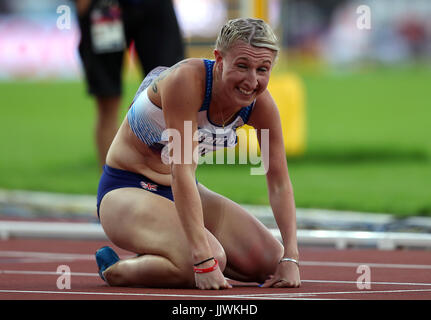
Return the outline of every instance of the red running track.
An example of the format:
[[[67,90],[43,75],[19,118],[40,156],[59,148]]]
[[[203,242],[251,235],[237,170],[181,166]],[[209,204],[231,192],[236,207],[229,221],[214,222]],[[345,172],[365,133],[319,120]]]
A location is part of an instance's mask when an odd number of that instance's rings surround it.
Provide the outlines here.
[[[429,251],[410,251],[406,250],[388,251],[349,249],[351,250],[335,250],[331,248],[306,247],[300,248],[302,284],[300,288],[260,288],[254,283],[250,284],[233,282],[234,287],[228,290],[216,291],[161,289],[109,287],[98,276],[94,253],[99,248],[105,245],[113,245],[108,242],[96,241],[39,240],[26,239],[0,240],[0,300],[87,300],[91,299],[104,300],[166,300],[239,300],[243,301],[258,300],[335,299],[372,300],[376,299],[393,300],[397,299],[408,300],[431,300],[431,255]],[[61,265],[69,266],[71,272],[70,288],[59,289],[56,283],[65,284],[56,269]],[[113,246],[122,258],[133,255]]]

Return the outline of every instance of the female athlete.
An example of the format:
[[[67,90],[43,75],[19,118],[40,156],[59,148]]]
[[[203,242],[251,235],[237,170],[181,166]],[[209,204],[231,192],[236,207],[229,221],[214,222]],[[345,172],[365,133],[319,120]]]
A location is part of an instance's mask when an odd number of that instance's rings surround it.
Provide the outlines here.
[[[157,68],[148,74],[141,85],[121,126],[109,150],[98,190],[98,212],[101,224],[108,238],[119,247],[138,254],[132,258],[120,260],[109,246],[95,252],[101,278],[113,286],[133,286],[175,288],[224,289],[231,287],[226,278],[247,282],[259,282],[264,287],[298,287],[300,283],[296,229],[296,216],[293,192],[288,172],[280,118],[276,104],[266,88],[279,51],[276,38],[270,27],[263,20],[244,18],[227,21],[221,30],[216,43],[213,60],[191,58],[182,61],[170,68]],[[270,204],[282,237],[281,244],[264,225],[235,202],[210,190],[196,180],[195,171],[197,166],[196,155],[236,145],[236,129],[246,123],[257,129],[259,143],[262,143],[260,129],[267,129],[269,133],[267,160],[265,165]],[[172,161],[172,154],[180,154],[182,161]],[[172,139],[175,135],[166,135],[175,132],[181,139]]]

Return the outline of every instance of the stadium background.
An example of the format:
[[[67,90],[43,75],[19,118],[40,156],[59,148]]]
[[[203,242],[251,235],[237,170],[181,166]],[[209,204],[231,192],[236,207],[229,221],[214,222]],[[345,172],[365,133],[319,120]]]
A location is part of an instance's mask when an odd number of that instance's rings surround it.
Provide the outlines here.
[[[239,0],[175,0],[176,7],[189,57],[211,57],[212,45],[220,27],[228,18],[264,14],[278,34],[284,50],[274,71],[274,85],[283,84],[278,90],[280,110],[297,110],[284,118],[286,131],[297,125],[296,137],[288,138],[287,147],[297,142],[297,147],[287,152],[290,173],[294,187],[297,207],[390,213],[401,216],[412,215],[431,215],[431,143],[430,139],[431,25],[429,19],[431,4],[427,0],[404,1],[293,1],[279,0],[254,2],[268,4],[268,12],[256,11],[251,0]],[[99,172],[93,140],[94,108],[91,99],[86,95],[77,48],[79,37],[75,17],[73,2],[64,0],[22,1],[0,0],[0,188],[82,194],[96,194]],[[202,165],[198,171],[198,179],[209,187],[241,203],[268,204],[264,177],[249,175],[250,165]],[[139,69],[132,52],[126,58],[123,109],[123,117],[140,81]],[[357,26],[357,9],[362,4],[371,8],[371,29],[360,30]],[[72,11],[70,28],[59,29],[56,22],[60,15],[56,10],[61,5],[68,5]],[[227,176],[236,182],[226,184]]]

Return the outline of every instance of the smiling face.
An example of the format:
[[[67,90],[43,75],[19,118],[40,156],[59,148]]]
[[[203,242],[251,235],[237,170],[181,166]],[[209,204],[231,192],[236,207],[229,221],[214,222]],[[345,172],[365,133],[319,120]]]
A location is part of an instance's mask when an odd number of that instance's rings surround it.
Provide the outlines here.
[[[216,68],[216,72],[221,80],[220,88],[224,95],[230,99],[233,104],[243,106],[250,105],[257,96],[266,90],[276,54],[274,51],[267,48],[254,47],[242,41],[238,41],[230,47],[225,53],[215,50]]]

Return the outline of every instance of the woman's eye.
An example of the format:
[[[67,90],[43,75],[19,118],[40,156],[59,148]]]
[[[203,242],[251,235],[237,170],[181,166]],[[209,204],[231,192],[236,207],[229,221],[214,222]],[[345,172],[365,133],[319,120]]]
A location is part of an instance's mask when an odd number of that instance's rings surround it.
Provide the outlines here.
[[[248,67],[244,64],[238,64],[238,67],[242,69],[246,69]]]

